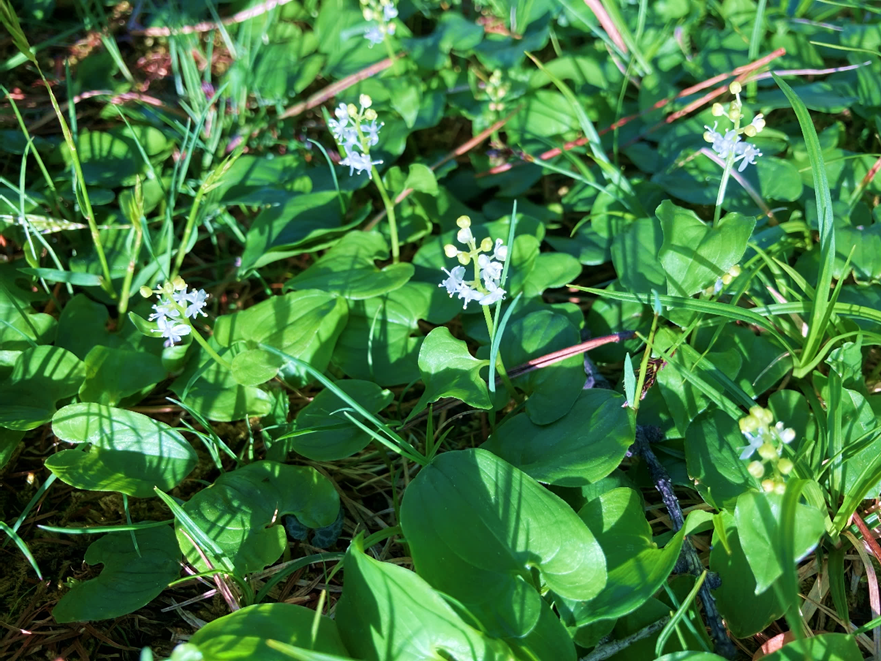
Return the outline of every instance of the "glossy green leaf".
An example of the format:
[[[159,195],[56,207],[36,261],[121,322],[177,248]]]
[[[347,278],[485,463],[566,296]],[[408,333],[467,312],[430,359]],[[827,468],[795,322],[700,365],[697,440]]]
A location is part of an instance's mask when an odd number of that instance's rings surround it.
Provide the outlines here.
[[[400,288],[411,278],[414,272],[413,264],[406,263],[393,264],[380,269],[375,266],[374,261],[388,259],[389,253],[385,239],[377,232],[354,232],[348,234],[307,270],[287,282],[285,289],[318,289],[339,294],[347,298],[357,300],[381,295]]]
[[[559,486],[583,486],[600,480],[617,468],[635,438],[635,417],[631,409],[623,406],[624,398],[611,390],[589,389],[582,391],[570,411],[564,416],[548,425],[537,425],[522,413],[506,418],[482,447],[492,452],[538,481]]]
[[[864,658],[853,636],[844,634],[830,633],[822,633],[800,641],[794,641],[763,657],[764,661],[802,661],[807,658],[813,661],[859,661]]]
[[[289,656],[268,646],[267,641],[272,640],[303,649],[348,657],[348,653],[340,638],[335,621],[303,606],[284,603],[268,603],[248,606],[212,621],[195,632],[188,642],[198,649],[205,661],[288,661]]]
[[[712,549],[710,555],[710,570],[718,574],[722,584],[714,593],[719,610],[733,636],[737,638],[745,638],[764,630],[769,624],[783,615],[783,610],[773,588],[759,592],[756,578],[744,552],[737,527],[733,515],[723,511],[719,516],[717,527],[722,525],[726,544],[722,543],[719,529],[714,535]]]
[[[596,598],[578,605],[573,614],[577,622],[582,625],[604,619],[614,619],[636,610],[659,590],[673,569],[679,557],[685,531],[680,531],[660,550],[653,540],[651,528],[646,519],[642,500],[638,492],[629,488],[618,488],[607,492],[586,504],[578,514],[594,532],[606,558],[608,575],[606,587]]]
[[[331,461],[350,456],[363,449],[370,443],[371,436],[342,413],[344,412],[362,422],[364,417],[352,410],[350,406],[329,389],[324,389],[305,407],[298,412],[291,434],[285,447],[315,461]],[[334,384],[372,414],[377,413],[388,406],[394,397],[390,391],[382,389],[372,382],[356,380],[342,380]]]
[[[16,359],[10,376],[0,387],[0,426],[21,431],[33,429],[49,421],[56,410],[56,402],[77,393],[85,377],[84,366],[77,357],[62,348],[46,346],[39,346],[22,351]]]
[[[781,547],[781,537],[783,525],[781,518],[781,495],[750,491],[738,497],[734,513],[735,522],[744,552],[756,579],[756,591],[760,593],[769,588],[784,572],[793,569],[782,566]],[[800,560],[816,547],[825,529],[824,513],[806,504],[798,504],[797,509],[794,545],[796,561]]]
[[[244,386],[258,386],[274,378],[277,374],[282,362],[280,358],[258,349],[248,349],[236,355],[231,364],[231,373],[236,382]]]
[[[667,200],[658,207],[656,214],[660,221],[664,239],[658,254],[659,261],[667,275],[667,290],[670,295],[691,296],[712,284],[739,262],[745,251],[756,221],[740,214],[726,214],[716,226],[711,226],[700,219],[693,211],[678,207]]]
[[[719,409],[713,409],[700,414],[688,427],[685,440],[686,458],[689,476],[696,480],[698,489],[706,500],[717,508],[733,508],[739,495],[757,486],[754,479],[746,470],[748,460],[740,460],[740,454],[747,443],[739,429],[738,423],[727,414]]]
[[[204,350],[200,350],[196,355],[191,358],[186,368],[169,387],[186,404],[202,416],[209,420],[226,422],[243,419],[250,416],[262,416],[269,412],[272,405],[270,397],[265,391],[258,388],[239,384],[227,368],[218,364]],[[220,349],[211,337],[215,350]]]
[[[64,450],[47,458],[45,465],[64,482],[77,488],[95,491],[115,491],[141,498],[154,497],[154,487],[168,490],[178,485],[196,466],[197,454],[179,432],[164,423],[142,414],[94,403],[70,404],[58,411],[52,418],[52,431],[59,439],[72,443],[89,443],[88,449]]]
[[[335,191],[322,191],[291,196],[286,190],[278,191],[278,186],[291,187],[292,183],[285,184],[283,180],[285,164],[284,159],[276,158],[277,165],[273,171],[266,173],[266,181],[260,185],[257,181],[250,187],[242,186],[243,180],[237,181],[239,185],[229,191],[229,195],[245,195],[256,198],[254,202],[268,203],[266,192],[279,197],[278,204],[261,211],[254,220],[248,231],[240,269],[245,273],[318,247],[325,247],[363,221],[363,215],[357,215],[346,222],[341,215],[339,196]],[[251,168],[261,168],[272,167],[272,162],[255,164],[253,160],[243,156],[236,165],[243,167],[248,163]]]
[[[244,341],[244,346],[252,347],[257,343],[264,343],[306,362],[321,371],[326,369],[333,353],[335,344],[346,323],[347,317],[347,302],[337,295],[316,290],[306,290],[270,298],[243,311],[219,317],[216,324],[214,337],[220,345],[226,347]],[[283,365],[279,370],[280,377],[292,386],[302,386],[310,380],[301,370],[289,365]],[[254,375],[248,374],[242,365],[235,372],[241,379],[254,381]],[[261,358],[265,367],[274,364],[270,358]]]
[[[580,395],[586,378],[581,353],[540,369],[532,371],[514,381],[515,386],[527,393],[526,412],[532,422],[543,425],[551,423],[565,415]],[[500,348],[506,367],[511,368],[543,355],[578,344],[580,340],[578,331],[566,317],[549,310],[541,310],[527,315],[509,323],[501,340]]]
[[[338,604],[336,621],[342,638],[348,648],[358,650],[359,656],[369,661],[417,661],[425,659],[477,659],[485,661],[512,659],[511,653],[503,642],[490,638],[466,622],[432,586],[417,574],[402,567],[375,560],[363,552],[362,540],[359,536],[351,545],[346,555],[344,593]]]
[[[606,584],[605,559],[596,538],[565,503],[519,470],[483,449],[442,453],[423,469],[405,492],[400,520],[418,573],[434,587],[453,596],[471,610],[492,635],[514,639],[528,636],[538,625],[545,604],[534,587],[537,578],[556,593],[567,598],[586,600],[597,596]]]
[[[159,357],[149,353],[124,349],[115,349],[97,345],[87,354],[84,361],[86,378],[79,390],[80,399],[84,402],[93,402],[110,406],[115,406],[125,399],[157,384],[166,377],[166,371]]]
[[[486,382],[480,375],[481,370],[489,361],[476,359],[471,355],[465,342],[454,337],[446,327],[439,327],[432,330],[426,337],[421,346],[418,363],[425,390],[413,410],[411,416],[425,409],[428,405],[444,397],[453,397],[475,408],[488,409],[492,407]]]
[[[660,223],[654,218],[641,218],[634,222],[626,229],[615,236],[611,248],[612,261],[620,283],[631,292],[647,297],[653,288],[662,293],[666,288],[666,273],[658,258],[664,239]]]
[[[107,534],[91,544],[86,552],[84,560],[89,565],[104,564],[101,574],[93,579],[76,583],[59,601],[51,613],[58,623],[113,619],[131,613],[146,605],[158,596],[168,585],[180,575],[180,554],[171,526],[139,529],[133,533],[138,545],[136,550],[130,531]]]
[[[307,527],[317,529],[331,524],[339,514],[339,497],[329,480],[310,467],[291,466],[263,460],[221,475],[212,486],[196,493],[182,508],[196,526],[216,544],[231,561],[236,574],[242,576],[250,572],[259,571],[279,559],[287,545],[286,535],[280,520],[285,514],[293,514]],[[188,561],[202,571],[209,569],[185,534],[179,520],[175,525],[178,542]]]

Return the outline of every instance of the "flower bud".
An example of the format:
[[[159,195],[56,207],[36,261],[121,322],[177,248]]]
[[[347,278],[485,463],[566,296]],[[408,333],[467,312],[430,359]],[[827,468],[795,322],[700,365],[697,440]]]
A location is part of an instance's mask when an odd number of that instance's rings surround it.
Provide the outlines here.
[[[372,21],[374,17],[374,13],[372,9],[365,7],[362,11],[363,18],[367,21]]]
[[[373,121],[377,119],[378,115],[374,109],[370,108],[365,111],[364,115],[365,119],[369,121]]]
[[[703,133],[703,138],[706,142],[713,143],[714,139],[713,134],[709,131],[707,131]]]
[[[768,493],[775,491],[776,486],[776,482],[772,479],[767,479],[762,481],[761,485],[763,490]]]
[[[774,493],[781,495],[785,494],[786,488],[785,483],[779,480],[775,482]]]
[[[728,117],[730,121],[735,122],[739,120],[742,116],[740,103],[732,102],[729,107]]]
[[[732,278],[735,278],[741,275],[742,271],[741,267],[739,265],[735,264],[736,265],[732,266],[728,273]]]
[[[489,252],[493,250],[493,242],[491,238],[487,237],[482,240],[480,247],[481,252]]]
[[[461,265],[466,266],[470,263],[471,259],[470,253],[466,252],[458,252],[457,257],[458,260]]]
[[[457,256],[459,252],[458,248],[452,244],[446,244],[444,247],[444,253],[447,258],[453,258]]]
[[[733,280],[732,276],[728,273],[725,273],[720,279],[723,285],[728,286],[726,285],[730,285]]]
[[[186,289],[187,286],[185,282],[182,277],[178,275],[172,280],[172,284],[174,288],[174,290],[178,291]]]
[[[742,89],[741,85],[738,81],[733,81],[729,86],[729,92],[736,95],[741,93]]]
[[[465,215],[461,215],[456,221],[457,226],[462,229],[471,227],[471,218]]]
[[[712,114],[717,117],[722,116],[725,112],[723,107],[721,103],[715,102],[712,107]]]
[[[756,461],[752,461],[747,467],[748,472],[755,478],[758,479],[762,478],[764,474],[764,467],[762,462]]]
[[[776,447],[772,443],[764,442],[758,449],[758,453],[761,458],[766,460],[770,460],[775,458],[778,456]]]
[[[458,231],[457,235],[457,239],[459,242],[467,245],[474,241],[474,237],[469,227],[464,227]]]
[[[146,286],[142,286],[139,290],[140,294],[143,298],[147,299],[151,297],[153,292],[150,288]]]
[[[740,419],[739,422],[739,428],[743,434],[750,433],[756,431],[760,425],[759,421],[754,415],[750,414],[750,415]]]
[[[792,428],[787,428],[777,433],[782,443],[787,444],[791,443],[795,438],[795,432]]]
[[[364,108],[370,108],[372,104],[372,100],[370,96],[366,94],[361,94],[359,98],[360,105]]]
[[[777,463],[777,470],[783,475],[787,475],[791,473],[794,467],[793,461],[785,458],[781,458]]]

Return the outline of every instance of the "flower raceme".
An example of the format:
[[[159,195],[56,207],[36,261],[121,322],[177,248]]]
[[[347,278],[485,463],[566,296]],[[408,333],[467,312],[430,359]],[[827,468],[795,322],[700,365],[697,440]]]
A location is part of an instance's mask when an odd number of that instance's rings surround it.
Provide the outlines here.
[[[500,283],[503,269],[503,262],[507,259],[508,249],[499,238],[494,242],[488,236],[478,245],[470,229],[471,221],[467,216],[462,216],[456,221],[458,227],[457,240],[466,246],[467,250],[459,250],[454,244],[449,244],[444,247],[445,255],[449,258],[457,258],[460,264],[451,270],[441,269],[449,276],[438,285],[445,288],[450,297],[456,296],[464,302],[463,308],[467,308],[469,302],[476,301],[481,305],[491,305],[505,298],[505,292]],[[470,264],[474,267],[474,279],[467,279],[467,268]]]
[[[364,36],[370,43],[370,48],[384,42],[386,35],[395,35],[396,27],[393,21],[398,15],[398,11],[391,0],[361,0],[363,18],[371,24]]]
[[[763,479],[761,483],[763,491],[781,493],[785,490],[786,476],[794,469],[793,461],[782,457],[783,449],[795,439],[795,430],[786,427],[781,420],[775,424],[772,412],[759,406],[753,406],[750,410],[749,415],[740,419],[739,426],[742,434],[748,440],[748,445],[742,448],[741,460],[750,459],[754,453],[758,454],[760,460],[751,461],[747,467],[748,472],[757,479]]]
[[[149,298],[155,293],[159,298],[159,302],[153,305],[154,313],[149,316],[149,320],[156,321],[158,328],[152,331],[160,334],[165,340],[165,346],[170,347],[181,340],[183,336],[190,334],[193,329],[188,320],[207,315],[203,310],[209,295],[205,290],[199,289],[188,290],[186,283],[178,276],[172,281],[165,284],[154,291],[146,287],[141,287],[141,293],[145,298]]]
[[[341,165],[349,166],[351,177],[356,171],[359,176],[364,170],[372,180],[372,166],[382,164],[381,160],[370,160],[370,148],[379,143],[379,132],[384,123],[377,123],[377,112],[371,108],[372,100],[368,95],[361,94],[360,99],[360,108],[352,104],[341,103],[334,111],[335,119],[328,120],[328,126],[340,149]]]
[[[742,103],[740,97],[741,85],[735,82],[730,85],[730,90],[735,96],[735,100],[730,103],[727,112],[721,103],[715,103],[712,108],[713,115],[719,117],[725,115],[734,125],[733,129],[728,129],[722,134],[717,131],[718,121],[714,123],[714,127],[705,126],[706,131],[703,136],[706,141],[710,143],[713,150],[724,160],[733,157],[732,164],[738,164],[738,171],[743,172],[749,164],[756,164],[756,159],[762,155],[761,151],[752,144],[742,141],[741,136],[753,137],[762,131],[766,125],[762,114],[757,114],[747,126],[741,128],[740,124],[742,117]]]

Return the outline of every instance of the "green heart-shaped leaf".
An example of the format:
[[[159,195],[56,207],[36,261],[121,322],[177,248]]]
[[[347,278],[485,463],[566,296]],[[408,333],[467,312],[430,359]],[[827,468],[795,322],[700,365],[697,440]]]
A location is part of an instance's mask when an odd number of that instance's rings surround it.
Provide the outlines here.
[[[139,413],[93,403],[83,403],[65,406],[52,417],[52,431],[58,438],[71,443],[90,443],[88,450],[64,450],[47,458],[45,465],[64,482],[77,488],[95,491],[115,491],[141,498],[154,497],[154,486],[166,491],[178,485],[196,466],[197,454],[181,434],[164,423]]]

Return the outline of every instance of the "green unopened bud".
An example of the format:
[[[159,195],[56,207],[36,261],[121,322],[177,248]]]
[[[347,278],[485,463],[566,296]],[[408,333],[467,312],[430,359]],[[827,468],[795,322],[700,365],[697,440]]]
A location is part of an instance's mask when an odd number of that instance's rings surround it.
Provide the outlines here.
[[[463,215],[456,219],[456,223],[458,227],[463,229],[471,227],[471,221],[470,217],[466,215]]]
[[[755,478],[758,479],[762,478],[764,474],[764,466],[762,462],[756,461],[752,461],[747,467],[748,472]]]
[[[774,479],[767,479],[762,481],[761,485],[763,490],[768,493],[775,491],[777,484]]]
[[[712,114],[718,117],[724,115],[725,113],[724,109],[721,103],[715,102],[712,107]]]
[[[742,433],[751,433],[755,431],[759,428],[760,424],[758,419],[754,415],[750,414],[750,415],[740,419],[739,422],[739,427]]]
[[[171,281],[175,291],[185,290],[187,286],[186,283],[182,277],[178,275]]]
[[[153,292],[149,287],[145,286],[141,286],[139,290],[140,295],[144,298],[147,299],[151,297],[153,293]]]
[[[378,116],[376,111],[374,109],[370,108],[365,111],[364,116],[366,120],[371,121],[376,120]]]
[[[783,475],[787,475],[791,473],[794,467],[793,461],[785,458],[781,458],[777,463],[777,470]]]
[[[733,81],[729,86],[729,92],[736,95],[741,93],[742,89],[741,85],[738,81]]]
[[[356,117],[360,114],[358,109],[354,104],[350,103],[347,107],[347,111],[350,117]]]
[[[770,460],[778,457],[776,448],[773,444],[765,442],[758,449],[758,453],[761,458],[766,460]]]
[[[470,253],[464,252],[458,252],[457,256],[459,263],[466,267],[470,263],[471,257]]]
[[[444,253],[447,258],[453,258],[457,256],[459,252],[458,248],[452,244],[446,244],[444,247]]]
[[[372,104],[372,100],[370,96],[365,94],[360,94],[359,101],[362,107],[366,108],[370,108]]]
[[[480,247],[481,252],[490,252],[493,248],[493,242],[491,238],[487,237],[482,240]]]

